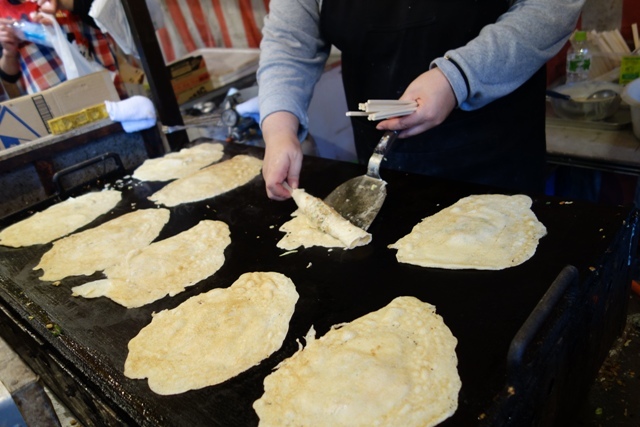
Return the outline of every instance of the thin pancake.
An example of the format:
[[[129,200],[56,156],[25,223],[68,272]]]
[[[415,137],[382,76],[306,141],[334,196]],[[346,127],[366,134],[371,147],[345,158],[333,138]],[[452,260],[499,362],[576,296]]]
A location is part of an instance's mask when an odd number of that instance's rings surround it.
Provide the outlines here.
[[[44,244],[66,235],[88,224],[101,215],[106,213],[118,204],[122,197],[120,191],[110,190],[91,192],[75,198],[69,198],[6,228],[0,232],[0,244],[5,246],[16,247],[28,246],[38,244]]]
[[[225,289],[216,288],[206,293],[192,297],[172,310],[165,310],[155,314],[150,324],[128,343],[129,352],[124,367],[125,376],[136,379],[148,378],[149,388],[157,394],[170,395],[221,383],[256,365],[280,348],[286,335],[298,296],[292,281],[282,274],[273,272],[244,273],[233,285]]]
[[[457,408],[457,399],[461,384],[457,370],[456,340],[432,305],[420,301],[413,297],[398,297],[385,307],[346,324],[335,327],[319,339],[315,339],[313,328],[308,335],[305,347],[279,365],[276,371],[264,379],[264,395],[252,405],[260,418],[260,426],[313,426],[318,427],[363,426],[433,426],[452,415]]]
[[[53,247],[43,255],[39,263],[33,270],[43,269],[44,273],[39,280],[59,280],[69,276],[84,275],[89,275],[116,264],[124,258],[129,252],[146,246],[156,238],[169,219],[170,213],[167,209],[147,209],[136,211],[123,215],[98,226],[69,236],[54,242]]]
[[[88,298],[105,296],[122,305],[129,308],[139,307],[169,295],[173,296],[217,272],[224,263],[224,250],[231,243],[228,225],[220,221],[204,220],[192,228],[176,235],[131,252],[122,262],[107,268],[104,272],[108,278],[91,282],[72,288],[73,295]]]
[[[453,205],[423,220],[408,234],[389,247],[398,250],[397,261],[425,267],[434,267],[450,269],[466,269],[499,270],[522,264],[534,255],[540,238],[546,235],[546,229],[531,210],[532,201],[528,196],[522,195],[511,196],[496,194],[470,196],[461,199]]]
[[[185,148],[177,152],[169,153],[160,158],[148,159],[143,162],[132,174],[133,178],[143,181],[167,181],[188,176],[206,166],[219,161],[224,155],[222,143],[203,143],[189,148]]]
[[[209,199],[244,185],[259,175],[262,165],[262,160],[246,155],[238,155],[228,160],[214,164],[185,177],[172,182],[149,197],[149,199],[159,204],[170,207],[192,202]]]

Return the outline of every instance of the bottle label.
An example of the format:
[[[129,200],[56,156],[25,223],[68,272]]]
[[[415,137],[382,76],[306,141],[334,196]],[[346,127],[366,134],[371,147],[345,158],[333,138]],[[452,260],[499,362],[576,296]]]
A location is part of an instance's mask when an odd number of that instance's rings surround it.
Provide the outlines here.
[[[589,71],[591,63],[591,58],[573,58],[568,61],[568,69],[570,72],[574,72]]]

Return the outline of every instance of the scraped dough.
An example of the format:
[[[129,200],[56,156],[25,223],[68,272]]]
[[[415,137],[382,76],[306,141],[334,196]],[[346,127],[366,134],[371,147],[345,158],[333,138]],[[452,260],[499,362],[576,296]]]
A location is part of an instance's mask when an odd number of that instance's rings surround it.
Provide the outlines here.
[[[211,198],[237,188],[247,183],[260,174],[262,161],[254,157],[246,155],[237,155],[231,159],[209,166],[190,175],[172,182],[149,197],[152,201],[169,207]]]
[[[104,272],[108,278],[91,282],[72,288],[73,295],[88,298],[105,296],[122,305],[129,308],[139,307],[169,295],[173,296],[212,275],[225,263],[224,250],[231,243],[229,227],[222,221],[203,220],[189,230],[142,248],[130,252],[123,261],[113,266],[106,268]]]
[[[89,275],[116,264],[126,257],[129,252],[146,246],[156,238],[169,219],[170,213],[168,209],[144,209],[125,214],[98,226],[69,236],[54,242],[53,247],[43,255],[39,263],[33,270],[43,269],[44,273],[39,279],[45,281],[53,281],[76,275]]]
[[[298,207],[297,211],[292,214],[294,218],[282,225],[280,230],[287,234],[278,242],[277,247],[287,250],[295,249],[300,246],[307,247],[315,246],[332,247],[339,247],[350,249],[371,243],[372,235],[354,225],[321,200],[307,193],[302,189],[296,189],[291,192],[292,196]]]
[[[98,192],[91,192],[75,198],[69,198],[8,227],[0,232],[0,244],[5,246],[18,247],[49,243],[58,238],[66,235],[88,224],[102,214],[106,213],[117,205],[122,197],[121,192],[114,190],[106,190]]]
[[[170,395],[221,383],[256,365],[280,348],[289,328],[289,322],[298,299],[298,294],[292,281],[282,274],[273,272],[253,272],[244,274],[228,289],[217,289],[192,297],[174,309],[162,311],[153,315],[151,323],[140,331],[128,344],[129,351],[124,368],[125,376],[136,379],[148,378],[149,388],[157,394]]]
[[[399,262],[426,267],[434,267],[450,269],[466,269],[499,270],[521,264],[533,256],[540,240],[546,233],[546,229],[531,210],[532,201],[528,196],[522,195],[511,196],[496,194],[470,196],[461,199],[453,205],[423,220],[407,235],[388,247],[398,250],[396,257]]]
[[[264,378],[264,395],[253,404],[262,427],[307,426],[321,427],[358,426],[433,426],[451,416],[456,410],[461,383],[457,370],[456,339],[432,306],[413,297],[398,297],[385,307],[346,324],[336,326],[319,339],[315,339],[313,328],[306,337],[306,346],[280,364],[275,372]]]
[[[187,176],[197,171],[206,166],[219,161],[224,155],[222,143],[202,143],[189,148],[185,148],[177,152],[169,153],[160,158],[148,159],[133,172],[133,178],[143,181],[167,181]]]

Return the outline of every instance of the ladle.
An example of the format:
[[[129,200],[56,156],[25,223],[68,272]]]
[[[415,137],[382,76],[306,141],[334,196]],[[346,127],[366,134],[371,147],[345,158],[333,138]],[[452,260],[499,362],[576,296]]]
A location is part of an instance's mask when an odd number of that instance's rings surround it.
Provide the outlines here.
[[[597,91],[582,99],[591,100],[602,100],[618,96],[617,92],[611,89],[602,89]],[[554,98],[566,100],[568,101],[574,99],[569,95],[551,90],[546,91],[547,96]]]
[[[618,96],[617,92],[611,89],[602,89],[590,94],[587,98],[587,100],[597,100],[610,98]]]
[[[569,95],[554,91],[555,90],[546,90],[546,95],[552,98],[567,100],[571,100],[571,98]]]

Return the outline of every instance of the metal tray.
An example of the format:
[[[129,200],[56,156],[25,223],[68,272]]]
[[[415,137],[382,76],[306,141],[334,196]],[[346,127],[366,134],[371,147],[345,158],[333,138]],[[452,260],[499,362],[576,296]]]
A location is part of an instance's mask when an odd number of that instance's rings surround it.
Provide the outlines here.
[[[619,110],[612,116],[602,120],[593,121],[585,120],[574,120],[562,118],[556,115],[551,108],[547,108],[546,124],[550,126],[563,127],[570,127],[582,129],[588,129],[614,131],[626,129],[631,127],[631,115],[629,107],[621,106]]]

